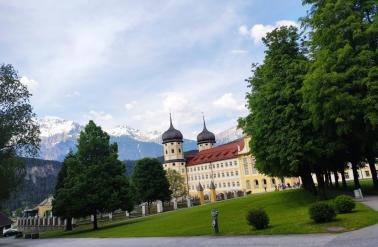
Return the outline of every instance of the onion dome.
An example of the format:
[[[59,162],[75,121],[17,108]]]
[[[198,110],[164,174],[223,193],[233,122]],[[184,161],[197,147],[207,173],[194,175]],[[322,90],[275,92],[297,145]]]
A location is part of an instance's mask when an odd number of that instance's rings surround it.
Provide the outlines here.
[[[216,188],[213,182],[214,181],[211,181],[209,189],[210,187],[211,190],[215,190]]]
[[[168,130],[163,133],[162,138],[163,144],[170,142],[183,142],[183,136],[181,132],[173,127],[171,115],[170,113],[170,126]]]
[[[215,135],[211,132],[207,130],[205,120],[203,116],[203,128],[202,132],[197,135],[197,142],[198,144],[209,143],[215,143]]]
[[[201,183],[199,183],[196,189],[198,190],[196,191],[203,191],[203,187],[202,187]]]

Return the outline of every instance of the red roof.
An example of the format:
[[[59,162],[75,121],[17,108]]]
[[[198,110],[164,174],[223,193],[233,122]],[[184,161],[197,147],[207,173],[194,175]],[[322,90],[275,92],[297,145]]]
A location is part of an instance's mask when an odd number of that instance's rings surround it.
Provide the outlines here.
[[[238,156],[238,151],[243,149],[244,147],[244,141],[243,139],[239,139],[230,143],[211,148],[197,153],[196,155],[187,157],[187,166],[191,166],[212,162],[235,158]]]

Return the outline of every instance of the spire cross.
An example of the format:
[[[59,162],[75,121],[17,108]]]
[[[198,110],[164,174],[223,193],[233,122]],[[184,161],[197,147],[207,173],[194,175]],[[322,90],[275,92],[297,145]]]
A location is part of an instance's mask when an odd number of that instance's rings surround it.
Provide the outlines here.
[[[206,125],[205,121],[204,112],[202,112],[203,120],[204,129],[206,129]]]

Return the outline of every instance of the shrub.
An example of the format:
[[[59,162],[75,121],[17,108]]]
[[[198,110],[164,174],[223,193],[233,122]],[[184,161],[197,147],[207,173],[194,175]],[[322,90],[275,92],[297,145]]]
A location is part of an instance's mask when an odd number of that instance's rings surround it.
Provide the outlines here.
[[[336,211],[340,213],[346,213],[350,212],[354,209],[356,205],[352,197],[344,195],[339,195],[341,196],[337,196],[334,200],[334,203]]]
[[[250,209],[247,214],[246,218],[248,222],[248,224],[252,226],[256,229],[263,229],[268,227],[269,223],[269,218],[265,210],[261,209]]]
[[[312,204],[309,209],[309,213],[311,218],[312,219],[317,223],[327,222],[332,221],[333,218],[335,218],[336,214],[334,207],[328,203],[324,202],[318,202],[313,204]]]

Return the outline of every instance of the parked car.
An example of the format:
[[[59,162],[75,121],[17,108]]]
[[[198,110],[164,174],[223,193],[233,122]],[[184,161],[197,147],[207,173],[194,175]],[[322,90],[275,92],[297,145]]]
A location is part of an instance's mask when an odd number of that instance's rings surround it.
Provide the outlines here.
[[[14,228],[10,228],[3,231],[3,236],[5,237],[14,236],[18,233],[20,232],[16,229]]]

